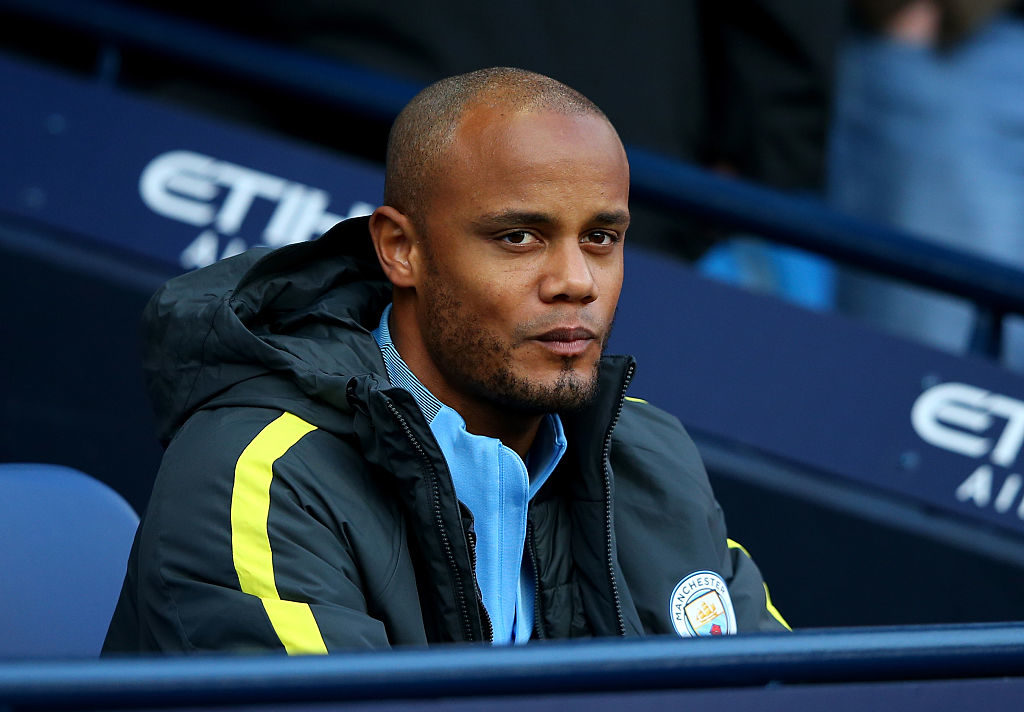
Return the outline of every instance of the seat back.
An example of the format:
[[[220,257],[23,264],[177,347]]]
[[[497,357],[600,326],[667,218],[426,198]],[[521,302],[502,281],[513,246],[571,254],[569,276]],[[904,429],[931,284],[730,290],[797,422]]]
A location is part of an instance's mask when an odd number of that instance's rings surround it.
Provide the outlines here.
[[[115,606],[139,517],[128,503],[107,485],[68,467],[39,464],[0,464],[0,658],[51,657],[85,657],[98,655]]]

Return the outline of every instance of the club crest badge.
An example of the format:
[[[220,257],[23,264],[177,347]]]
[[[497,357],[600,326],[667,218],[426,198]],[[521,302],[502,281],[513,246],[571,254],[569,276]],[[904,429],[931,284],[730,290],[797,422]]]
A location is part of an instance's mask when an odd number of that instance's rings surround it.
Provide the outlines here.
[[[726,585],[721,576],[711,571],[698,571],[687,576],[678,583],[673,591],[670,602],[670,615],[675,631],[682,637],[691,637],[735,634],[737,630],[734,608]]]

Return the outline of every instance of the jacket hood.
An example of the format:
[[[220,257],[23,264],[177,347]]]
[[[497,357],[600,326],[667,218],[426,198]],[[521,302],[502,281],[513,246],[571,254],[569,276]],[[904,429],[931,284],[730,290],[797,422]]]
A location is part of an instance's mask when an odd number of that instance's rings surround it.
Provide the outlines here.
[[[385,374],[379,350],[370,335],[390,297],[392,288],[379,267],[368,232],[368,217],[342,221],[318,239],[273,250],[257,248],[170,280],[157,291],[145,309],[143,366],[146,382],[157,416],[159,436],[166,444],[191,413],[201,408],[228,405],[268,406],[291,410],[325,428],[339,412],[349,411],[345,390],[353,376]]]

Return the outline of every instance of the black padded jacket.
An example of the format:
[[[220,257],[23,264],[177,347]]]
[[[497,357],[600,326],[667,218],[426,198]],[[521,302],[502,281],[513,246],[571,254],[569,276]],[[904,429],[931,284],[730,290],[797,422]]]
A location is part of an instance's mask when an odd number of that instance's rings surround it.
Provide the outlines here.
[[[391,290],[374,258],[365,218],[342,222],[318,240],[271,251],[256,249],[172,280],[159,290],[147,307],[145,371],[167,449],[130,556],[125,580],[103,652],[242,650],[283,650],[294,653],[489,639],[490,628],[475,579],[473,518],[457,500],[444,457],[410,393],[390,385],[372,332]],[[676,419],[645,402],[625,397],[635,365],[630,357],[607,356],[601,362],[599,396],[584,412],[562,415],[570,450],[529,508],[527,550],[537,573],[534,639],[675,634],[682,619],[676,584],[697,571],[715,572],[727,585],[739,632],[785,630],[754,564],[742,549],[727,540],[724,521],[695,448]]]

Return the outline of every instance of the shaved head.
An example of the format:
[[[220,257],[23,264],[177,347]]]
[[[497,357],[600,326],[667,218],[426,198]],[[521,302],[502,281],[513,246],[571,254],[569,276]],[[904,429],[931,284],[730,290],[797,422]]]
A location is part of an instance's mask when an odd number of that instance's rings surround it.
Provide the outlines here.
[[[444,152],[451,145],[460,122],[470,109],[481,105],[498,109],[507,107],[511,113],[543,110],[565,115],[593,115],[608,121],[602,111],[591,101],[575,90],[547,76],[516,68],[498,67],[479,70],[443,79],[427,87],[414,97],[395,120],[390,133],[387,148],[384,202],[416,220],[420,217],[435,178],[444,168]]]

